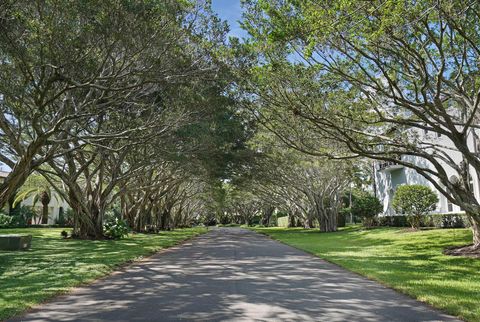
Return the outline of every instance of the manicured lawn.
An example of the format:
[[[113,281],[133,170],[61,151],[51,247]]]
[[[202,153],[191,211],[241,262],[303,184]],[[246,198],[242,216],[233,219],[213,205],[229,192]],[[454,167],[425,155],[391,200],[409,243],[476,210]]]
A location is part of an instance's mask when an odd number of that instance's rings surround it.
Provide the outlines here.
[[[204,228],[183,229],[161,233],[156,235],[146,235],[142,234],[132,235],[125,239],[117,241],[95,241],[63,240],[60,236],[61,229],[1,229],[0,234],[13,233],[27,233],[33,235],[32,247],[30,251],[18,252],[12,252],[0,251],[0,320],[5,319],[55,295],[64,292],[77,285],[91,281],[107,274],[123,263],[134,260],[159,250],[176,244],[183,240],[206,231]]]
[[[422,301],[426,302],[449,313],[470,321],[480,321],[480,259],[446,256],[441,253],[446,246],[467,244],[471,242],[471,232],[467,229],[448,229],[411,232],[395,228],[382,228],[370,230],[363,230],[358,227],[349,227],[335,233],[323,233],[313,230],[278,228],[254,228],[259,232],[265,233],[278,240],[301,249],[394,288]]]

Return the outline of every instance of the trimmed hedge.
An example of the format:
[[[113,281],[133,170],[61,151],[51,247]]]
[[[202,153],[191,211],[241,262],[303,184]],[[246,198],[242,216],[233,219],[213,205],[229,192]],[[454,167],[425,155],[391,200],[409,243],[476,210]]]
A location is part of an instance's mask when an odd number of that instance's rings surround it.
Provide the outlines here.
[[[470,223],[467,216],[464,214],[458,213],[453,214],[433,214],[422,217],[421,227],[450,228],[463,228],[470,227]],[[380,226],[403,227],[408,227],[410,226],[407,219],[407,216],[403,215],[398,215],[396,216],[383,216],[377,218],[377,224]]]

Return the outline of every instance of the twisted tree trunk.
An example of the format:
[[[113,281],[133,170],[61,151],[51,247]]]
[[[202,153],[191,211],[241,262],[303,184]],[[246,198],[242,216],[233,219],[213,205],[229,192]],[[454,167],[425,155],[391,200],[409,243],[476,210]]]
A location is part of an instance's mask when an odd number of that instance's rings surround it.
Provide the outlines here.
[[[263,214],[261,223],[265,226],[269,226],[271,217],[272,216],[275,209],[275,207],[270,206],[263,208]]]
[[[473,244],[472,248],[476,249],[480,249],[480,215],[478,214],[467,213],[468,216],[470,220],[472,230],[473,238]]]

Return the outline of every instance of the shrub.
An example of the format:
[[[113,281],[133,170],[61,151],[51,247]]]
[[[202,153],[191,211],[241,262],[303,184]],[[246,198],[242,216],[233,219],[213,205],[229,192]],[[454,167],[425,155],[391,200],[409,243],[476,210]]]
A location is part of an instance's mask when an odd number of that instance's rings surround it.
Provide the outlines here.
[[[438,196],[429,187],[421,185],[403,185],[398,187],[393,200],[393,206],[396,211],[406,214],[409,222],[412,228],[417,229],[421,226],[422,220],[422,216],[424,216],[435,210],[438,200]]]
[[[70,208],[66,210],[63,215],[64,217],[64,225],[69,227],[73,227],[74,223],[74,210]]]
[[[64,230],[61,232],[61,236],[66,239],[67,237],[68,239],[68,232]]]
[[[421,217],[420,227],[424,227],[447,228],[465,228],[470,227],[470,223],[467,216],[464,214],[432,214]],[[379,217],[377,221],[380,226],[403,227],[409,226],[409,222],[406,215],[396,215],[394,216],[385,216]]]
[[[119,218],[121,217],[121,213],[118,209],[114,208],[110,208],[105,211],[105,216],[104,214],[105,221],[110,221],[116,219],[114,218]]]
[[[28,226],[32,219],[37,217],[37,215],[30,207],[26,206],[19,206],[21,207],[16,207],[11,213],[12,220],[10,226],[15,227],[24,227]]]
[[[11,224],[13,218],[12,217],[2,213],[0,213],[0,228],[9,227]]]
[[[59,212],[59,215],[57,219],[55,219],[55,224],[61,227],[73,227],[74,212],[73,209],[70,208],[65,211],[61,212]]]
[[[383,207],[378,198],[370,194],[365,194],[358,197],[353,204],[351,208],[352,213],[354,216],[361,217],[365,226],[369,227],[373,226],[375,218],[383,209]]]
[[[433,214],[427,217],[431,219],[433,227],[440,228],[463,228],[470,227],[470,223],[467,216],[464,214]]]
[[[120,239],[128,235],[128,228],[127,224],[124,220],[117,218],[119,217],[115,217],[113,218],[109,218],[104,224],[104,235],[109,238],[114,239]]]
[[[259,225],[260,225],[262,220],[262,216],[257,215],[253,217],[250,221],[250,226]]]

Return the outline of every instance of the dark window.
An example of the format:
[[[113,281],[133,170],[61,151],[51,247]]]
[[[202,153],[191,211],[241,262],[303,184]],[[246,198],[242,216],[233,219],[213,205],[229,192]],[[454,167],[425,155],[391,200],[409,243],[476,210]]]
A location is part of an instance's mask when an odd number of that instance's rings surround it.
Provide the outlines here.
[[[453,212],[453,204],[449,201],[447,201],[447,211],[449,212]]]

